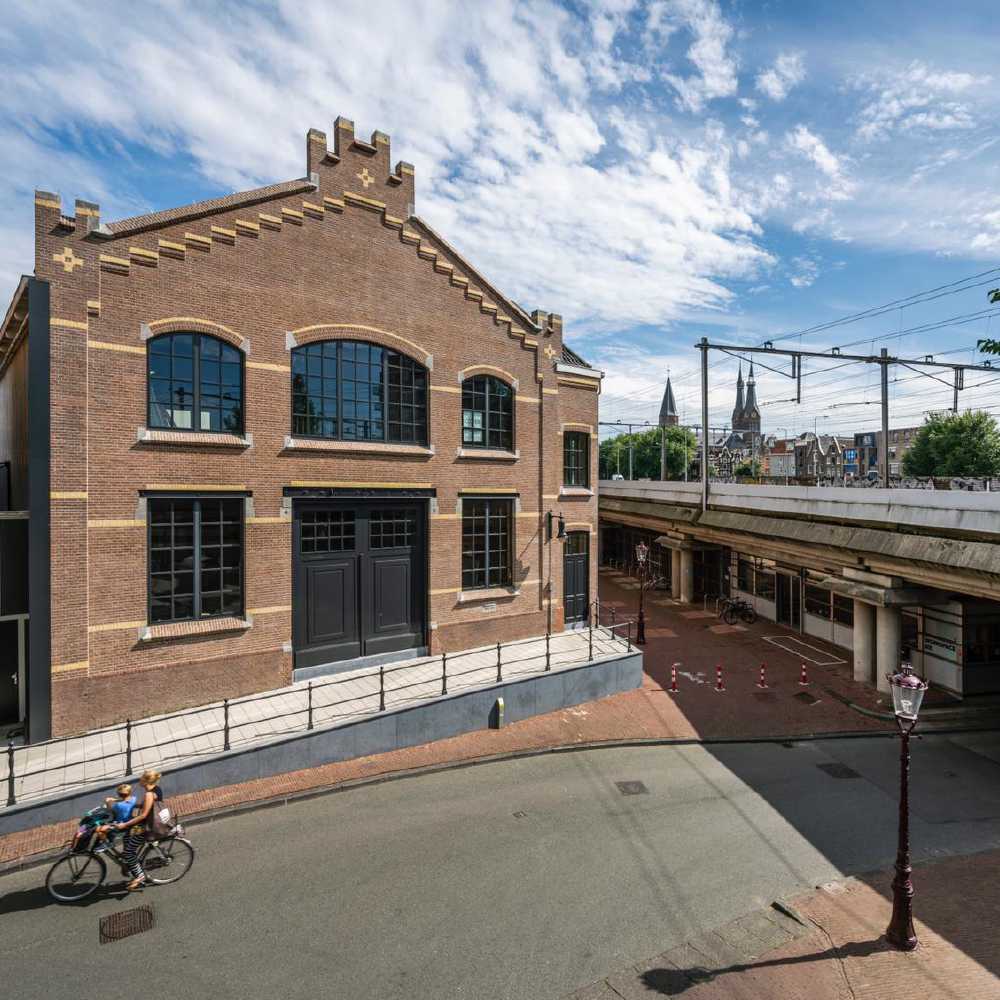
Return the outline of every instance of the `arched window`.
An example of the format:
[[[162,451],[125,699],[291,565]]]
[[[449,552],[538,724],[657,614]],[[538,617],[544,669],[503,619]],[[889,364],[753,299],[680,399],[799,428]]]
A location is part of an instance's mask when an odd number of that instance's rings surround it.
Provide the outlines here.
[[[513,450],[513,390],[511,386],[497,378],[485,375],[478,375],[465,379],[462,385],[462,447]]]
[[[165,334],[148,342],[148,427],[223,433],[242,434],[244,429],[243,388],[243,353],[211,335],[184,332]]]
[[[423,366],[406,356],[374,344],[332,339],[292,349],[292,435],[348,440],[379,441],[427,445],[427,372]]]

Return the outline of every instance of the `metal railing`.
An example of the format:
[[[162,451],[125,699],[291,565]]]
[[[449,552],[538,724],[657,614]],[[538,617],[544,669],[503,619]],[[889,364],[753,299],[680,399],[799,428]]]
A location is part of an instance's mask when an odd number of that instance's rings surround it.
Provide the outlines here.
[[[455,653],[448,652],[395,666],[388,665],[257,695],[231,699],[154,718],[133,721],[86,734],[18,746],[9,741],[5,753],[6,806],[107,779],[119,780],[133,775],[140,766],[158,766],[233,749],[234,745],[248,744],[382,712],[409,703],[448,695],[464,687],[486,687],[509,680],[552,671],[553,666],[593,662],[596,658],[633,651],[632,620],[618,622],[613,607],[604,624],[599,600],[590,604],[586,629],[533,637]],[[512,657],[510,652],[544,642],[539,651]],[[40,787],[26,793],[22,790],[29,779],[40,779]],[[480,661],[461,670],[455,667],[475,657]],[[261,712],[248,710],[265,705],[276,710]],[[32,757],[41,758],[43,766],[33,766]],[[49,775],[62,775],[52,784]],[[159,738],[166,728],[167,739]],[[421,672],[419,679],[407,678]]]

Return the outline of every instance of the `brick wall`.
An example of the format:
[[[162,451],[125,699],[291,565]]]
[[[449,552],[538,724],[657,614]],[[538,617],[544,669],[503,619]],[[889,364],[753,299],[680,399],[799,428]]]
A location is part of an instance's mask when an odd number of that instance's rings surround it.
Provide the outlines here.
[[[64,218],[58,196],[36,193],[36,274],[52,285],[52,609],[54,733],[62,733],[285,684],[290,678],[291,658],[282,648],[291,641],[291,523],[282,507],[282,488],[299,482],[431,484],[437,492],[429,540],[430,648],[452,650],[545,631],[551,587],[553,628],[562,627],[562,552],[554,549],[550,577],[543,513],[561,509],[568,523],[596,532],[596,497],[561,495],[563,423],[591,428],[591,483],[597,485],[597,380],[559,375],[561,318],[537,313],[538,330],[508,306],[474,270],[408,213],[414,197],[412,167],[390,164],[388,138],[376,132],[370,143],[354,140],[352,124],[338,118],[333,153],[321,132],[309,132],[307,171],[319,176],[316,190],[293,185],[250,203],[232,197],[213,209],[185,216],[167,212],[101,233],[98,206],[79,202],[73,219]],[[176,487],[227,485],[252,492],[252,516],[247,518],[245,601],[252,627],[151,641],[139,639],[147,616],[146,526],[139,491],[160,484]],[[337,337],[380,343],[429,364],[430,454],[385,453],[343,443],[320,450],[286,448],[290,427],[290,344]],[[146,337],[176,329],[208,331],[245,351],[245,429],[253,443],[139,442],[137,431],[146,425]],[[473,487],[516,489],[520,497],[513,548],[520,593],[488,601],[461,601],[461,491]],[[461,457],[461,378],[485,365],[516,382],[514,462]],[[591,592],[596,593],[596,534],[591,535]]]

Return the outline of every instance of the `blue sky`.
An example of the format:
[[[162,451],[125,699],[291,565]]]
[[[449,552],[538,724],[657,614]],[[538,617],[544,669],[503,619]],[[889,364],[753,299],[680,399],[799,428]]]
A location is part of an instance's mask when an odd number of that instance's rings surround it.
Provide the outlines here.
[[[18,274],[31,269],[31,194],[35,186],[100,202],[105,220],[302,175],[306,128],[329,128],[338,113],[354,119],[359,132],[389,132],[395,157],[416,163],[417,211],[521,304],[563,313],[570,344],[607,372],[601,419],[654,419],[668,366],[686,418],[698,417],[695,341],[702,336],[750,345],[1000,266],[1000,26],[987,3],[925,4],[606,0],[594,3],[305,2],[270,4],[11,4],[0,27],[6,77],[0,108],[0,282],[12,291]],[[1000,270],[963,291],[891,311],[871,320],[788,341],[814,349],[865,339],[870,348],[972,361],[976,338],[1000,332],[1000,314],[899,336],[912,327],[988,311],[986,289],[1000,285]],[[812,365],[802,406],[790,405],[787,379],[762,371],[758,389],[766,431],[861,430],[877,424],[877,378],[859,366],[824,373]],[[900,369],[892,391],[893,425],[919,423],[924,411],[950,405],[947,387]],[[712,367],[712,423],[728,420],[737,360],[719,355]],[[970,373],[963,404],[993,407],[996,387]]]

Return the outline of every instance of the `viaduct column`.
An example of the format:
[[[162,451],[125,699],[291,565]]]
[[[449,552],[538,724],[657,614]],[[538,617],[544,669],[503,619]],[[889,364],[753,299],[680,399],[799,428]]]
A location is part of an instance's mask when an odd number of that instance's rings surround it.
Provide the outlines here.
[[[693,549],[685,548],[680,551],[680,600],[685,603],[693,603],[694,593],[694,582]]]
[[[853,676],[856,681],[872,684],[874,679],[875,657],[876,615],[874,606],[858,599],[853,600]]]
[[[902,626],[901,613],[898,607],[880,607],[876,607],[876,647],[877,651],[876,664],[876,681],[877,689],[882,692],[890,692],[890,685],[886,675],[894,673],[898,667],[900,649],[902,638]]]
[[[676,549],[671,549],[671,597],[676,600],[680,599],[681,595],[681,585],[682,563],[680,550]]]

